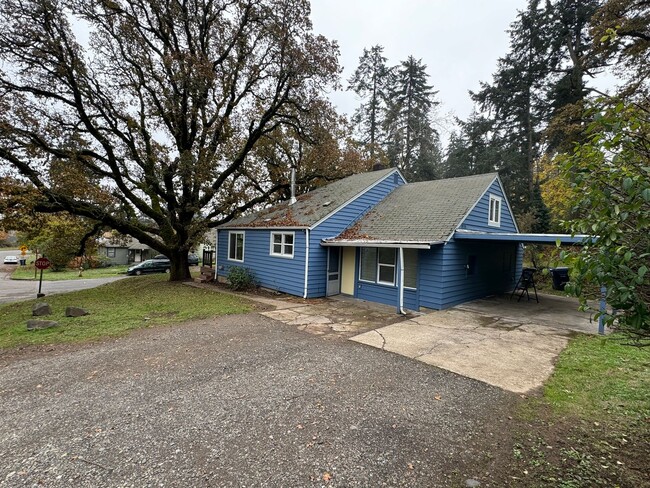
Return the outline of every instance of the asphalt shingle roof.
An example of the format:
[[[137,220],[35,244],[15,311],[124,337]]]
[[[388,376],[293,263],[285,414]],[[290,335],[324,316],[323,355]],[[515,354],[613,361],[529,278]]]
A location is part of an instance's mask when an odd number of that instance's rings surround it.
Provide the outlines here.
[[[299,196],[292,206],[286,201],[250,215],[241,217],[220,226],[222,228],[253,227],[309,227],[322,219],[339,207],[392,172],[396,171],[394,168],[352,175]]]
[[[369,240],[428,243],[444,241],[452,234],[464,217],[497,176],[497,172],[480,175],[422,182],[406,184],[397,188],[362,218],[331,241],[364,241]]]

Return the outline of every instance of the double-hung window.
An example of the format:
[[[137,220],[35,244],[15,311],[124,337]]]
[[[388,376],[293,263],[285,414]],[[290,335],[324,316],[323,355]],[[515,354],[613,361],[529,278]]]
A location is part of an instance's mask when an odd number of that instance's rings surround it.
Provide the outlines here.
[[[499,196],[490,195],[489,204],[489,212],[488,225],[495,226],[500,226],[501,206],[502,200]]]
[[[377,255],[377,263],[378,269],[377,273],[378,277],[377,282],[381,284],[395,285],[396,255],[396,249],[390,248],[379,248]]]
[[[243,262],[244,260],[244,243],[245,237],[244,232],[229,232],[229,247],[228,258],[229,260]]]
[[[114,247],[107,247],[106,250],[107,257],[111,258],[115,258],[116,256],[116,248]]]
[[[271,255],[289,258],[293,258],[294,254],[294,244],[295,234],[292,232],[271,232],[271,240],[270,253]]]

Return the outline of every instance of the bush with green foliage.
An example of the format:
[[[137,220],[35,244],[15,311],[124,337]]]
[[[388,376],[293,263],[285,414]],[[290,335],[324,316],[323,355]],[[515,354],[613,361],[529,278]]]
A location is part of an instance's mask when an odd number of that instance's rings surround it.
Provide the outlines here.
[[[582,299],[583,308],[587,308],[585,290],[606,286],[606,302],[617,311],[602,314],[607,325],[626,333],[638,345],[650,345],[650,216],[650,110],[650,104],[607,100],[603,99],[593,104],[588,114],[592,121],[587,128],[585,142],[577,145],[573,153],[560,157],[564,176],[571,184],[572,197],[576,218],[566,225],[572,233],[598,236],[597,240],[587,243],[577,253],[563,252],[563,256],[572,267],[572,282],[567,288]]]
[[[230,288],[236,291],[240,291],[249,290],[257,287],[257,281],[254,272],[244,267],[234,266],[229,269],[227,276]]]

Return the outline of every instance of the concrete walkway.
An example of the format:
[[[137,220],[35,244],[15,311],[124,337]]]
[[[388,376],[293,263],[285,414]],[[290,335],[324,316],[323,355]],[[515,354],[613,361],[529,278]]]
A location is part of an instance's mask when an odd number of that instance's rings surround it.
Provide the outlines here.
[[[275,310],[261,313],[270,318],[295,326],[299,329],[317,335],[335,335],[339,337],[347,338],[388,325],[405,321],[410,317],[416,317],[415,313],[405,317],[397,314],[395,307],[343,297],[335,297],[335,298],[323,299],[302,300],[295,302],[276,301],[280,302]]]

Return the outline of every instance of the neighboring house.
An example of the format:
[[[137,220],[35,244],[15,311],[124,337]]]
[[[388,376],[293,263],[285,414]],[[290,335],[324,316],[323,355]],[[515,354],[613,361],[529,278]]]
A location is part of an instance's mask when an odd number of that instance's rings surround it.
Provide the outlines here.
[[[239,218],[219,227],[217,231],[217,271],[220,279],[226,279],[231,266],[242,266],[252,270],[261,286],[306,298],[311,298],[343,294],[362,299],[396,306],[398,310],[427,308],[442,309],[471,300],[513,290],[522,270],[523,242],[555,243],[558,238],[567,243],[580,240],[569,236],[529,234],[520,234],[497,173],[408,184],[397,168],[350,176],[298,197],[296,203],[285,202],[249,216]]]
[[[153,257],[157,252],[153,250],[148,246],[139,242],[137,239],[129,237],[112,238],[110,237],[102,237],[99,241],[98,250],[99,256],[105,256],[114,265],[123,265],[142,262]]]

